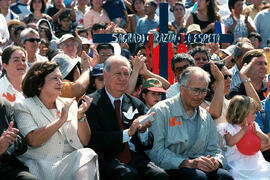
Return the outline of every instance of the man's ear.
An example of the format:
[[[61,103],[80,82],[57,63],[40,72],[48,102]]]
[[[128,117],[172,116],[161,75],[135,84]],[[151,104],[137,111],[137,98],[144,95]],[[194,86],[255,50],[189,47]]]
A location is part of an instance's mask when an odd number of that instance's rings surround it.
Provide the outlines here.
[[[179,87],[179,91],[181,95],[184,88],[183,84],[182,86],[181,84]]]
[[[5,71],[7,67],[7,64],[3,63],[2,62],[2,66]]]

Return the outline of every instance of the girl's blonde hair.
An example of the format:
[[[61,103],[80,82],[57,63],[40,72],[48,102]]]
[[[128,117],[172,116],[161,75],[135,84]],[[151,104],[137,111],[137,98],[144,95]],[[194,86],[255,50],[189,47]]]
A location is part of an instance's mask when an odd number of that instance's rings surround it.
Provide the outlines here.
[[[234,96],[230,102],[229,105],[226,116],[227,122],[231,124],[241,124],[245,118],[250,112],[254,110],[257,111],[259,107],[256,101],[253,99],[247,96],[243,96],[237,95],[238,96]]]

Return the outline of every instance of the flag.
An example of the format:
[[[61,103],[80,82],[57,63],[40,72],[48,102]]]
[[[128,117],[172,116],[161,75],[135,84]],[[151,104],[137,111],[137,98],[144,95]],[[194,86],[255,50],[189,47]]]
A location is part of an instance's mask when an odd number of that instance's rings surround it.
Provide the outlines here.
[[[215,33],[218,34],[227,34],[227,29],[225,25],[223,23],[219,22],[216,21],[215,24]]]

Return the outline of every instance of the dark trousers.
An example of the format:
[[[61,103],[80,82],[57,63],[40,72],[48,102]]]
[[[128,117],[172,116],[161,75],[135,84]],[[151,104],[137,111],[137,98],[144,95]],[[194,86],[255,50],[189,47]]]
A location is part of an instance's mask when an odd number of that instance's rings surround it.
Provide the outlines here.
[[[229,173],[229,172],[224,169],[220,168],[214,172],[206,173],[198,169],[188,168],[183,168],[179,169],[169,170],[165,171],[169,174],[171,180],[182,180],[180,179],[187,180],[233,180],[233,178]]]
[[[117,159],[105,161],[99,161],[101,180],[169,180],[169,177],[167,173],[161,168],[157,166],[146,157],[147,156],[139,155],[136,153],[132,152],[132,160],[127,164],[122,163]]]
[[[14,169],[12,170],[4,172],[1,172],[0,175],[0,179],[3,180],[38,180],[38,178],[37,178],[33,175],[26,171],[18,170],[19,169]]]

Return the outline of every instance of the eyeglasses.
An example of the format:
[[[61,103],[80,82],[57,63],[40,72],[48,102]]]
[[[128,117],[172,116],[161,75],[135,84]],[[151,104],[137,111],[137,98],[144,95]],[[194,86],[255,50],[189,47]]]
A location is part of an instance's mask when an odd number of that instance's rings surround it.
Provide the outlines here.
[[[31,38],[24,40],[27,41],[32,42],[32,43],[36,41],[36,42],[40,42],[40,39],[38,38]]]
[[[70,47],[75,47],[77,45],[74,41],[73,43],[68,44],[66,43],[62,45],[67,48]]]
[[[209,91],[209,89],[207,88],[192,88],[184,86],[184,88],[189,89],[190,90],[192,94],[196,95],[203,94],[201,95],[206,95]]]
[[[187,64],[181,67],[176,67],[174,71],[177,73],[179,73],[183,72],[188,66],[189,68],[189,64]]]
[[[113,55],[114,54],[104,54],[102,53],[98,56],[105,57],[109,57]]]
[[[223,77],[224,75],[224,80],[227,80],[229,77],[231,80],[232,76],[229,74],[224,74]]]

